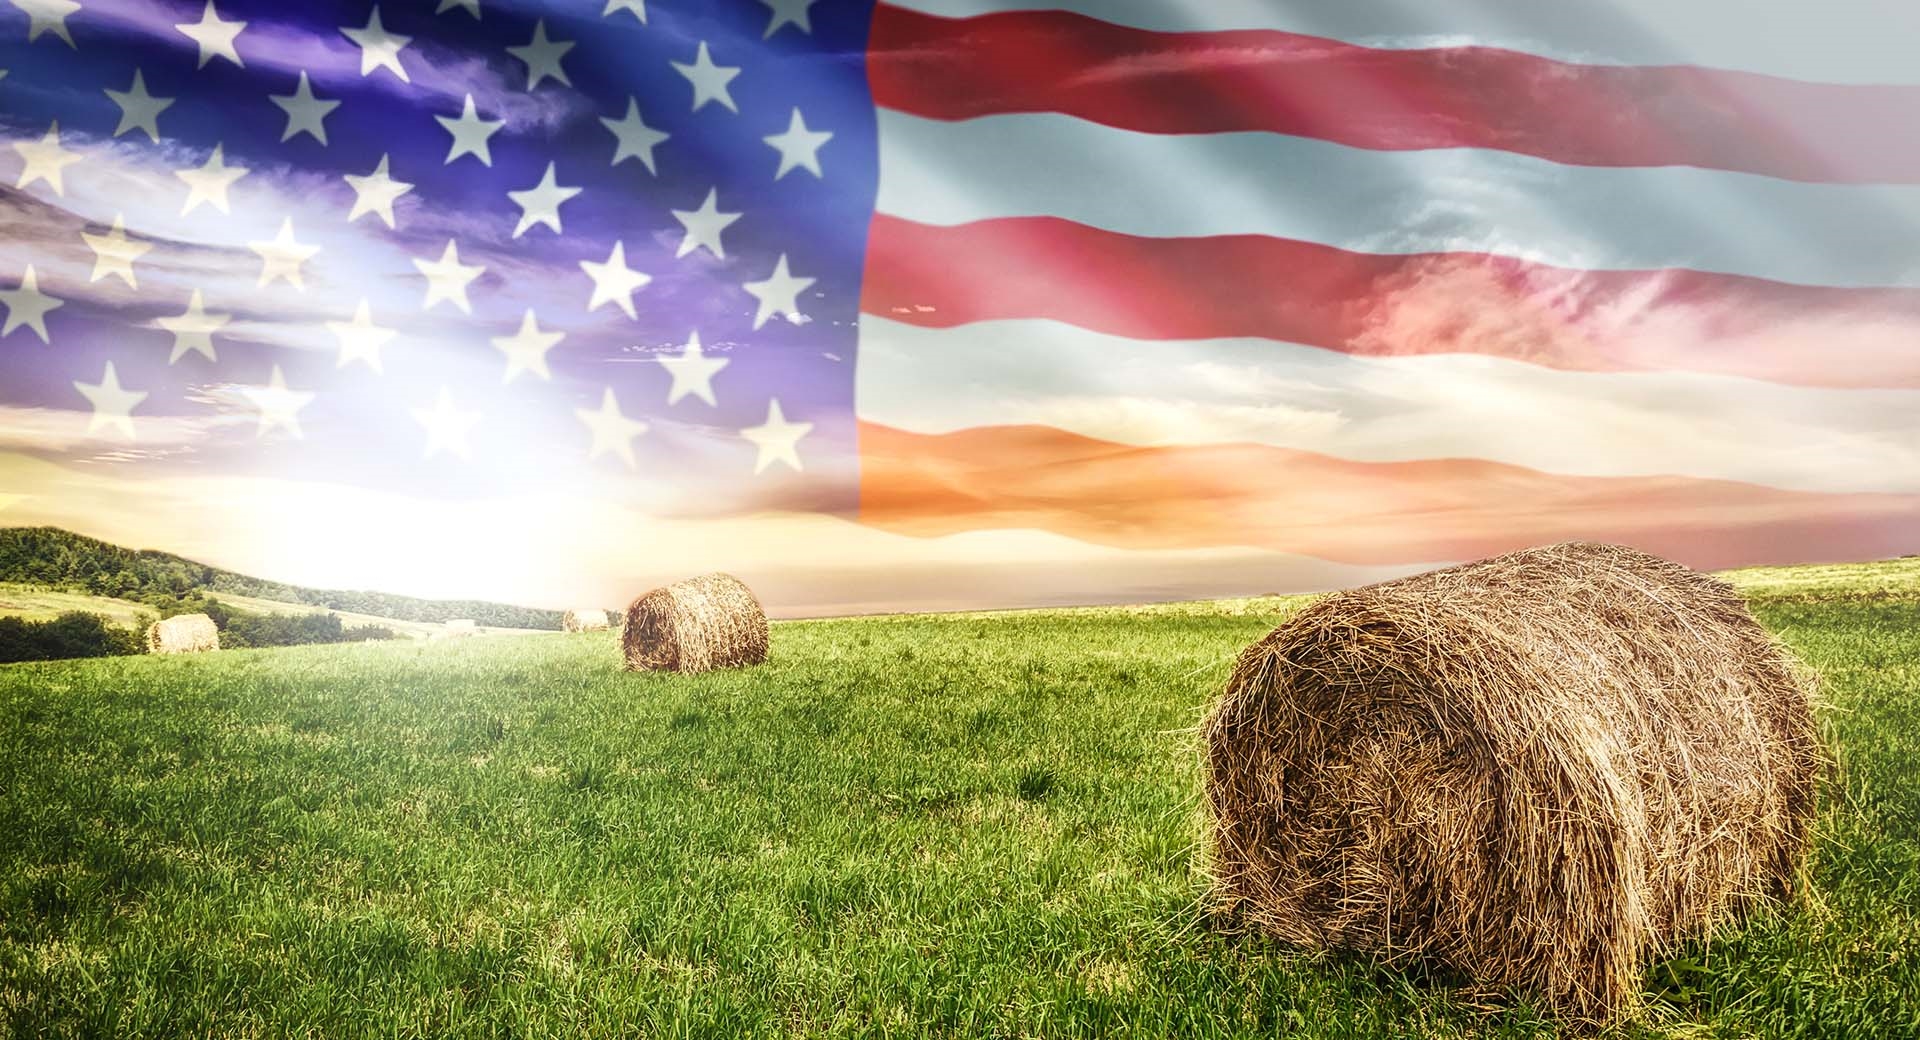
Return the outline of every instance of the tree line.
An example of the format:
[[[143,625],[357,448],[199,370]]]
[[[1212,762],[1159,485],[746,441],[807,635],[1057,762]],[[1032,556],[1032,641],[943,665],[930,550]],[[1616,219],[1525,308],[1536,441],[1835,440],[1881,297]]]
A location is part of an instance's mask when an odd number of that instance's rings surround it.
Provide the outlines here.
[[[0,617],[0,664],[142,654],[146,652],[145,628],[162,615],[141,616],[132,628],[116,625],[103,615],[72,610],[49,620],[33,621],[14,616]],[[329,612],[293,615],[261,614],[234,610],[216,600],[186,601],[164,616],[186,613],[205,613],[216,623],[222,649],[261,648],[395,639],[397,634],[382,625],[346,626],[338,615]]]
[[[164,601],[189,599],[193,594],[243,596],[425,623],[468,617],[483,626],[558,630],[561,612],[478,601],[435,601],[368,591],[314,589],[268,581],[205,565],[165,552],[129,549],[51,527],[0,528],[0,580],[131,600],[164,609]]]

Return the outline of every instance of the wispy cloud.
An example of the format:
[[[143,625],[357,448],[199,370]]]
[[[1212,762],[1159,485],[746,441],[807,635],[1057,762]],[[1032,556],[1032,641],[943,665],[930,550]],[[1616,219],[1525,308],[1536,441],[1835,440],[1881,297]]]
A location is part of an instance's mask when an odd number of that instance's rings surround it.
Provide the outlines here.
[[[189,455],[223,430],[254,422],[230,387],[218,395],[225,407],[211,415],[141,417],[136,441],[130,442],[110,429],[91,430],[88,415],[82,412],[40,407],[0,406],[0,450],[55,455],[78,460],[109,461],[150,461]]]
[[[370,215],[348,223],[355,192],[342,178],[276,162],[224,160],[249,171],[229,189],[229,213],[204,203],[183,214],[188,188],[177,172],[203,166],[213,151],[169,142],[159,148],[62,129],[62,146],[84,157],[65,171],[63,194],[40,182],[23,191],[0,185],[0,220],[16,231],[0,241],[0,269],[18,271],[34,264],[44,290],[66,301],[124,314],[150,327],[157,317],[178,315],[193,292],[201,291],[209,309],[233,317],[222,337],[299,349],[334,350],[337,345],[324,323],[347,320],[364,297],[387,325],[395,325],[415,343],[446,346],[472,339],[421,307],[425,283],[414,261],[438,259],[448,240],[459,241],[461,262],[486,268],[469,297],[481,327],[507,331],[526,309],[550,303],[556,286],[574,286],[583,303],[592,286],[573,260],[557,259],[514,242],[512,216],[499,211],[476,212],[403,197],[398,233]],[[103,235],[116,218],[123,219],[128,236],[152,247],[135,261],[138,289],[115,277],[94,281],[95,254],[81,235]],[[282,282],[261,290],[262,261],[251,245],[274,240],[290,219],[297,242],[319,249],[303,266],[304,292]],[[612,310],[562,324],[573,335],[618,324]],[[16,180],[21,161],[11,148],[0,147],[0,176]],[[696,279],[700,296],[710,295],[711,284]]]
[[[1038,531],[987,531],[930,539],[900,536],[827,515],[768,511],[719,519],[673,520],[587,494],[523,496],[477,504],[449,503],[349,487],[271,479],[184,477],[139,481],[116,480],[0,451],[0,494],[21,496],[3,516],[6,523],[54,523],[125,544],[167,549],[262,577],[324,587],[372,588],[425,596],[474,597],[557,607],[623,602],[655,585],[704,570],[725,569],[747,579],[777,616],[1086,602],[1129,602],[1333,587],[1370,581],[1415,569],[1341,566],[1288,554],[1229,549],[1147,552],[1112,549]]]
[[[287,26],[268,19],[252,18],[236,39],[236,49],[249,68],[269,67],[295,74],[304,70],[317,85],[370,85],[391,95],[397,104],[418,105],[423,95],[455,114],[468,93],[489,117],[504,119],[512,131],[558,126],[581,113],[581,103],[571,95],[554,92],[532,93],[509,81],[513,73],[507,55],[479,55],[422,39],[402,49],[399,61],[407,69],[410,82],[403,83],[388,70],[362,76],[360,47],[341,33],[318,34],[303,26]],[[89,16],[123,32],[142,35],[164,47],[191,52],[198,46],[176,27],[199,21],[204,4],[150,0],[90,0],[85,9]],[[359,29],[368,24],[364,18],[340,27]],[[225,13],[226,20],[237,20],[237,15]]]

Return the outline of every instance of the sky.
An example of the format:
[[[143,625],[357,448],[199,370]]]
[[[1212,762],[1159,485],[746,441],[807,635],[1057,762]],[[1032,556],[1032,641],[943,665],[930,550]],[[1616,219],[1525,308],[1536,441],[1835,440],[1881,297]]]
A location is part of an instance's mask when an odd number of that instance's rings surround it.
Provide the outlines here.
[[[13,308],[0,350],[0,524],[51,524],[299,584],[550,605],[621,602],[654,584],[707,568],[774,574],[769,603],[788,612],[955,601],[943,593],[893,595],[851,573],[911,542],[848,521],[857,501],[851,401],[858,275],[873,187],[870,105],[858,64],[864,13],[789,18],[762,4],[465,4],[220,2],[209,16],[196,0],[31,0],[0,8],[0,194],[0,283],[59,301],[39,316]],[[839,560],[850,566],[848,593],[815,587]],[[361,43],[381,16],[386,49]],[[436,282],[425,265],[474,277]],[[553,186],[531,209],[514,199]]]
[[[1731,0],[1690,7],[1626,0],[1573,12],[1508,0],[1423,5],[1121,0],[1059,4],[1151,32],[1276,26],[1264,41],[1086,58],[1042,29],[1067,100],[1133,99],[1135,112],[1102,122],[1010,102],[1024,69],[978,68],[971,46],[1030,46],[1006,26],[882,55],[869,81],[868,33],[1008,10],[1002,0],[757,0],[0,0],[0,524],[48,524],[295,584],[564,607],[615,604],[684,575],[720,569],[747,579],[777,615],[1142,601],[1340,587],[1407,573],[1514,542],[1612,531],[1714,566],[1887,551],[1920,513],[1920,379],[1908,348],[1920,319],[1920,189],[1904,171],[1908,151],[1846,121],[1912,103],[1899,9],[1849,0],[1814,18],[1792,5],[1722,32]],[[1130,128],[1162,87],[1286,71],[1349,76],[1291,100],[1366,113],[1367,146],[1299,133]],[[1485,43],[1527,50],[1540,90],[1480,97],[1488,55]],[[1395,133],[1447,136],[1456,111],[1478,111],[1510,137],[1484,147],[1396,147]],[[1400,58],[1351,48],[1448,49],[1417,77],[1452,100],[1392,94]],[[1616,105],[1620,127],[1532,126],[1554,97]],[[944,68],[982,90],[915,95]],[[1745,72],[1715,79],[1657,66],[1682,59]],[[1651,165],[1606,154],[1617,146],[1688,158]],[[1262,115],[1228,97],[1208,118]]]
[[[47,524],[281,581],[555,607],[622,603],[655,585],[709,569],[743,576],[778,616],[1171,599],[1327,587],[1409,570],[1347,566],[1267,551],[1214,547],[1149,552],[1094,544],[1033,529],[971,532],[928,539],[879,530],[859,522],[853,457],[853,335],[865,216],[875,190],[865,83],[843,57],[861,44],[862,5],[764,36],[777,10],[746,0],[734,5],[654,5],[643,25],[632,11],[540,21],[548,38],[573,42],[560,64],[572,82],[528,89],[532,67],[507,49],[535,41],[530,24],[555,8],[487,0],[478,23],[459,4],[432,15],[386,4],[385,28],[416,36],[399,57],[404,82],[339,30],[366,25],[367,6],[220,3],[243,67],[215,53],[202,63],[199,43],[181,27],[204,20],[186,0],[90,0],[70,18],[73,48],[32,10],[0,4],[0,127],[10,143],[33,145],[58,121],[60,146],[77,157],[52,178],[29,176],[27,152],[0,147],[0,278],[10,289],[32,268],[40,290],[62,302],[0,339],[0,524]],[[537,186],[549,163],[581,194],[557,207],[563,235],[525,217],[503,194]],[[699,106],[690,81],[672,63],[697,64],[699,46],[747,69],[726,94]],[[747,214],[717,236],[725,254],[682,248],[689,229],[672,212],[696,211],[713,188],[721,210]],[[564,335],[539,373],[489,347],[537,311],[534,328]],[[647,278],[629,313],[581,269],[618,249]],[[458,299],[433,300],[417,265],[444,257],[485,269]],[[100,421],[76,385],[100,386],[109,360],[118,384],[144,396],[125,418]],[[477,115],[499,122],[484,164],[443,126],[474,99]],[[806,433],[784,451],[743,438],[774,400]],[[318,251],[265,285],[266,259],[254,247],[290,227],[299,246]],[[577,416],[615,392],[619,415],[646,430],[604,443]],[[764,140],[791,128],[794,111],[835,135],[809,155]],[[724,367],[682,386],[661,359],[685,357],[693,337]],[[765,314],[750,286],[782,269],[810,281]],[[413,186],[369,207],[348,177],[372,178],[378,166]],[[666,135],[644,159],[606,122],[630,117]],[[297,132],[283,99],[306,92],[339,105]],[[120,271],[93,244],[123,234],[147,246]],[[160,141],[111,93],[174,99],[150,118]],[[191,174],[231,166],[245,171],[224,190],[196,194]],[[258,396],[282,379],[294,395],[314,394],[289,415]],[[421,421],[450,387],[454,417],[475,419],[437,430]],[[387,333],[370,348],[338,331],[366,323]]]

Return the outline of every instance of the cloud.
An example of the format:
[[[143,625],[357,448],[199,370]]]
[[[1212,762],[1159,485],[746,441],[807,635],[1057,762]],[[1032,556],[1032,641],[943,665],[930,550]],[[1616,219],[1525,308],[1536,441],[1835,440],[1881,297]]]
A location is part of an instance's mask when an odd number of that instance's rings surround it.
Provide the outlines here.
[[[828,515],[777,511],[703,520],[674,520],[582,494],[541,494],[459,504],[352,487],[266,478],[196,477],[127,480],[0,451],[0,494],[17,496],[8,522],[55,524],[126,545],[164,549],[269,579],[333,588],[363,588],[434,597],[472,597],[561,608],[585,602],[621,603],[657,584],[703,571],[725,570],[742,576],[779,616],[1095,602],[1132,602],[1335,587],[1375,580],[1419,568],[1352,567],[1279,553],[1232,549],[1139,552],[1098,546],[1039,531],[983,531],[938,538],[899,536]]]
[[[189,455],[223,430],[255,421],[230,389],[223,389],[219,396],[225,407],[215,414],[188,416],[136,416],[137,440],[129,442],[109,428],[89,433],[89,414],[76,393],[76,410],[0,405],[0,451],[29,452],[40,455],[56,455],[83,461],[145,461]]]
[[[395,327],[417,346],[452,348],[473,343],[476,323],[485,336],[509,331],[527,308],[551,303],[554,287],[576,285],[583,302],[590,287],[575,262],[545,255],[512,240],[513,218],[503,211],[471,212],[408,199],[399,233],[370,216],[347,222],[354,192],[340,176],[227,155],[227,163],[250,171],[230,188],[228,214],[203,204],[187,215],[179,211],[188,189],[175,173],[204,165],[212,150],[168,142],[159,148],[62,129],[62,145],[84,157],[66,171],[65,195],[54,195],[45,183],[23,190],[0,187],[0,221],[14,230],[0,242],[0,270],[18,271],[34,264],[43,290],[69,303],[111,311],[141,325],[182,313],[192,292],[202,291],[208,310],[233,317],[221,338],[299,349],[333,351],[338,345],[324,323],[350,319],[360,299],[367,298],[381,324]],[[448,240],[459,242],[461,262],[487,270],[469,290],[476,317],[453,322],[421,308],[425,283],[413,261],[438,259]],[[82,233],[103,234],[116,218],[124,218],[126,234],[153,247],[136,260],[137,290],[116,278],[92,280],[95,256]],[[280,282],[263,290],[258,284],[263,262],[251,243],[273,241],[290,219],[298,242],[320,249],[303,267],[304,293]],[[617,324],[606,310],[559,326],[574,335]],[[0,167],[12,162],[13,150],[0,145]],[[26,129],[24,135],[37,138],[45,129]]]
[[[467,94],[473,95],[480,110],[492,118],[505,119],[511,131],[554,128],[580,115],[586,102],[566,92],[529,92],[509,84],[510,66],[504,55],[489,60],[436,39],[416,38],[402,50],[400,60],[411,80],[403,83],[389,71],[376,70],[372,76],[361,75],[361,48],[341,33],[315,33],[308,27],[284,25],[254,16],[236,39],[236,48],[249,69],[271,68],[293,75],[305,70],[317,86],[370,87],[389,93],[396,102],[416,106],[425,94],[432,108],[448,108],[455,115]],[[198,45],[175,27],[200,20],[202,3],[156,3],[152,0],[89,0],[84,11],[95,22],[191,54]],[[341,28],[361,28],[367,24],[364,17]],[[222,18],[235,21],[239,15],[222,11]]]
[[[1309,409],[1278,402],[1235,404],[1223,397],[1186,400],[1130,396],[1112,396],[1096,394],[1044,397],[1022,402],[1023,411],[1030,410],[1029,423],[1070,430],[1102,429],[1110,439],[1130,444],[1151,445],[1241,442],[1282,443],[1326,439],[1349,421],[1338,411]]]

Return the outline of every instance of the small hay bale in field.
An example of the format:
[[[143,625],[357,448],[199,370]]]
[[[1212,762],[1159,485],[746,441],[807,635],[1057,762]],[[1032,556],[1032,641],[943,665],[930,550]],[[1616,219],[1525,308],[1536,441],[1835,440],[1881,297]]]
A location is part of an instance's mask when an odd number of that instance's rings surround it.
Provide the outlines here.
[[[1807,675],[1755,620],[1731,586],[1673,563],[1619,546],[1572,543],[1530,550],[1329,596],[1306,608],[1243,653],[1205,726],[1216,894],[1250,926],[1293,943],[1441,965],[1465,975],[1477,991],[1523,990],[1564,1016],[1591,1023],[1639,1015],[1643,966],[1679,942],[1730,922],[1757,901],[1790,893],[1803,864],[1822,762]]]
[[[175,654],[219,650],[218,628],[207,614],[187,614],[164,619],[149,626],[146,632],[148,652],[158,654]]]
[[[566,611],[563,615],[563,631],[571,633],[578,632],[606,630],[612,626],[606,611],[599,609],[578,609]]]
[[[696,672],[762,663],[768,650],[768,621],[760,604],[746,585],[729,575],[716,573],[683,580],[651,591],[632,602],[626,611],[621,640],[627,669]]]

